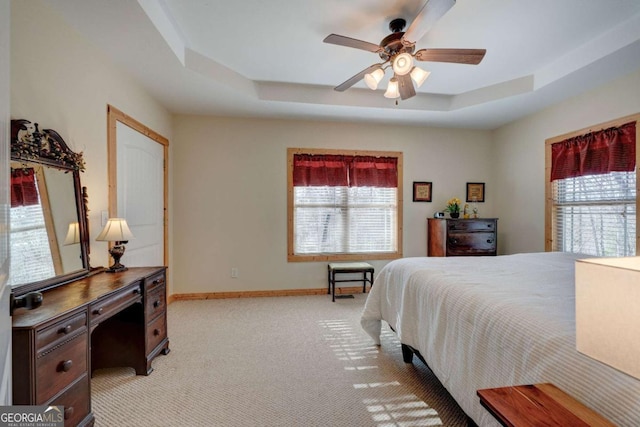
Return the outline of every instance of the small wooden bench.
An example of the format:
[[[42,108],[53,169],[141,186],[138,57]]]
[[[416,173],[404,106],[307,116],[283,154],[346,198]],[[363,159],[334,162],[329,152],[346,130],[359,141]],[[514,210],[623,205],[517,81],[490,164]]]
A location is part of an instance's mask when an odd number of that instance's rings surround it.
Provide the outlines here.
[[[478,390],[477,393],[480,398],[480,402],[502,425],[512,427],[551,426],[564,427],[569,426],[614,427],[614,425],[591,409],[585,406],[552,384],[547,383],[541,384],[525,385]]]
[[[373,287],[374,273],[374,268],[371,264],[364,262],[353,262],[349,263],[328,263],[328,294],[332,294],[332,301],[335,302],[335,284],[342,282],[358,282],[362,281],[363,285],[363,293],[366,293],[366,287],[367,281]],[[362,273],[362,278],[336,279],[336,274],[352,274],[354,273]]]

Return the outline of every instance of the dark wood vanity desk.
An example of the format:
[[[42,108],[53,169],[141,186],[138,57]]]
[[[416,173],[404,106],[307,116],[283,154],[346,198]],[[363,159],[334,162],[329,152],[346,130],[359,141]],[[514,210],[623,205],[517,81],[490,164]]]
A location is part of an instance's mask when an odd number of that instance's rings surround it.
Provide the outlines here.
[[[79,279],[44,292],[42,305],[34,310],[16,309],[13,314],[13,404],[18,405],[64,405],[65,426],[93,425],[94,417],[91,408],[90,379],[93,370],[110,367],[133,367],[138,375],[149,375],[152,370],[151,361],[159,354],[169,354],[169,341],[167,336],[165,267],[133,267],[121,273],[100,273]]]

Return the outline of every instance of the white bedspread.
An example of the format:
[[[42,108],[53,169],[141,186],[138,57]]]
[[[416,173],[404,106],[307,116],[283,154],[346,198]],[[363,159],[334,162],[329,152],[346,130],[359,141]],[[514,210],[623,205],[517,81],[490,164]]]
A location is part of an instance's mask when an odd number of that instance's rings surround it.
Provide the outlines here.
[[[401,342],[419,350],[435,374],[468,415],[480,426],[500,425],[480,404],[476,393],[478,389],[512,385],[551,382],[619,426],[640,426],[640,381],[577,352],[575,345],[575,317],[574,262],[579,256],[555,252],[485,257],[407,258],[391,262],[381,270],[367,299],[361,321],[362,325],[378,344],[382,319],[397,332]]]

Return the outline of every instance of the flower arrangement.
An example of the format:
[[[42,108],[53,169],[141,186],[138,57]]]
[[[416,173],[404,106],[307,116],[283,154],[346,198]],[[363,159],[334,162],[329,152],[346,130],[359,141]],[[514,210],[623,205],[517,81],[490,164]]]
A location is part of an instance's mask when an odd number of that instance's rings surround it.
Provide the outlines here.
[[[459,213],[460,211],[461,200],[459,198],[453,197],[455,198],[452,198],[447,201],[447,205],[445,209],[445,211],[452,213]]]

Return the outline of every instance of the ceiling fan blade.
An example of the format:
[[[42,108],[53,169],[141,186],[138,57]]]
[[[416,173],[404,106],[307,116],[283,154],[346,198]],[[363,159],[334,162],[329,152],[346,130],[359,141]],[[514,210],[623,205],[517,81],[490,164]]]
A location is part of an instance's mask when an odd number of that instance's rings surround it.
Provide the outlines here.
[[[369,73],[380,67],[381,64],[374,64],[369,67],[363,70],[338,86],[333,89],[340,92],[341,92],[346,90],[364,78],[365,74]]]
[[[372,43],[348,37],[335,34],[331,34],[323,40],[324,43],[328,43],[343,46],[355,48],[364,50],[372,52],[377,52],[381,50],[380,46]]]
[[[439,19],[455,5],[456,0],[428,0],[422,8],[405,33],[402,38],[405,42],[415,43],[421,39],[434,25]]]
[[[397,75],[395,76],[398,81],[398,86],[401,99],[404,100],[408,99],[416,95],[415,89],[413,83],[411,79],[410,74],[399,76]]]
[[[440,62],[458,63],[465,64],[476,65],[480,63],[486,54],[486,49],[421,49],[414,54],[417,61]]]

